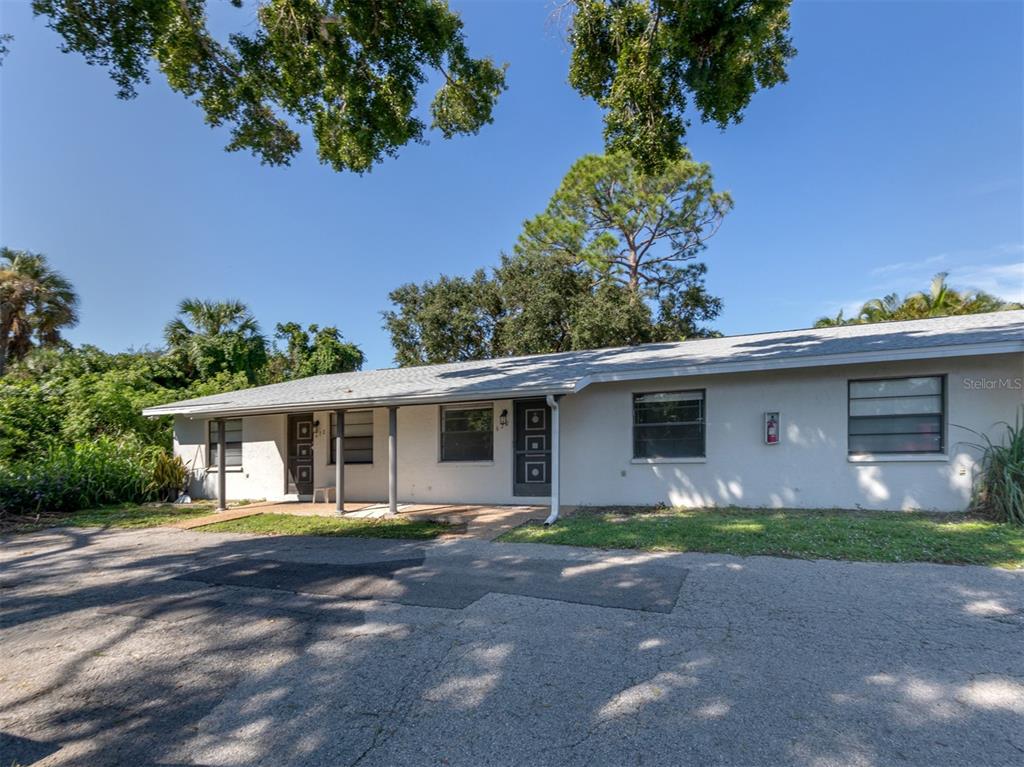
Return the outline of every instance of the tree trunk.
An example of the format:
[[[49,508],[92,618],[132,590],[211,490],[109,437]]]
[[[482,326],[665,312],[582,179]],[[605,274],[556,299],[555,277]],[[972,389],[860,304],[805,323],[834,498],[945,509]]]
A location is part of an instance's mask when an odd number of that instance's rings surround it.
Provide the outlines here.
[[[4,375],[6,371],[7,356],[11,326],[10,318],[11,312],[6,306],[0,306],[0,378]]]
[[[639,260],[635,251],[630,251],[628,271],[629,276],[628,285],[630,292],[637,296],[639,290]]]

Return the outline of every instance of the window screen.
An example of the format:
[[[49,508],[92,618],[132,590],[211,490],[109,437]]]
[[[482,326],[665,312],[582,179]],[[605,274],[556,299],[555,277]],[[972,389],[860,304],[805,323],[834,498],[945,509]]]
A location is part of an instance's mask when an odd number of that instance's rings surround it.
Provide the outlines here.
[[[237,467],[242,465],[242,419],[225,419],[225,432],[226,448],[225,455],[227,467]],[[212,419],[209,424],[209,468],[217,468],[219,464],[219,423]]]
[[[373,464],[373,410],[364,411],[346,411],[344,419],[344,433],[343,437],[344,463],[349,464]],[[331,464],[337,463],[336,446],[337,424],[336,413],[332,412],[330,416],[331,422],[330,459]]]
[[[444,406],[441,410],[441,461],[476,461],[493,459],[493,409],[491,405],[485,406]]]
[[[893,453],[938,453],[943,451],[944,397],[944,378],[939,376],[894,379],[849,381],[848,450],[850,454]]]
[[[633,454],[635,458],[664,458],[705,457],[705,394],[703,390],[635,394],[633,400]]]

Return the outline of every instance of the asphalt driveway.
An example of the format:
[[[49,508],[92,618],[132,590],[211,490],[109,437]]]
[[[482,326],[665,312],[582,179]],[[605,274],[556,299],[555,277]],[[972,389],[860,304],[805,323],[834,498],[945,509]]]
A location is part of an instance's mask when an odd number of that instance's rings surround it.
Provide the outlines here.
[[[122,532],[66,529],[0,540],[0,764],[179,765],[808,765],[1021,765],[1024,750],[1024,573],[969,567],[864,564],[704,555],[657,555],[462,541],[419,543],[346,539],[272,538],[162,530]]]

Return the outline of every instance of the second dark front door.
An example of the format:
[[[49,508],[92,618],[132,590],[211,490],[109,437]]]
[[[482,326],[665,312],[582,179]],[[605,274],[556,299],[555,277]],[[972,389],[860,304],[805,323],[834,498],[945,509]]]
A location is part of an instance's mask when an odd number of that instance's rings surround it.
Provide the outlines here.
[[[551,491],[551,413],[544,399],[518,400],[514,402],[514,496],[549,496]]]
[[[288,492],[303,495],[313,495],[313,449],[314,427],[312,414],[288,415]]]

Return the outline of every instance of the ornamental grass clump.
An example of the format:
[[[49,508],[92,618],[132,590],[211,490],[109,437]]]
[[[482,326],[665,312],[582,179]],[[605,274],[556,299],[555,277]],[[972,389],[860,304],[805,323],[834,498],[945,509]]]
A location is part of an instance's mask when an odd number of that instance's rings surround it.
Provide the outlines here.
[[[1024,526],[1024,407],[1022,407],[1014,425],[1007,424],[1002,441],[997,444],[983,434],[984,444],[979,446],[983,452],[980,464],[980,472],[976,480],[974,506],[1001,521]]]
[[[147,486],[147,491],[157,500],[173,502],[186,490],[189,477],[189,469],[179,456],[175,456],[158,448],[153,451],[150,482]]]

